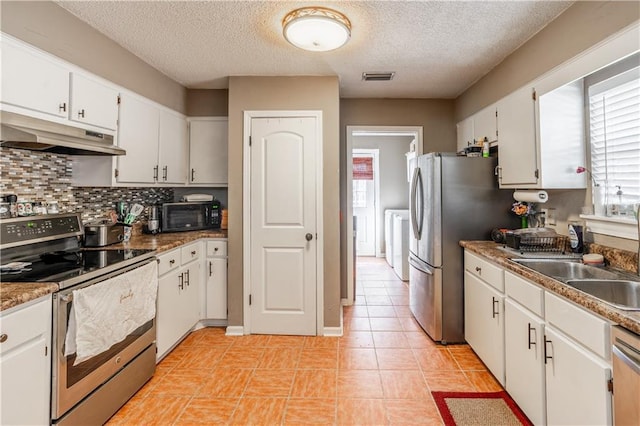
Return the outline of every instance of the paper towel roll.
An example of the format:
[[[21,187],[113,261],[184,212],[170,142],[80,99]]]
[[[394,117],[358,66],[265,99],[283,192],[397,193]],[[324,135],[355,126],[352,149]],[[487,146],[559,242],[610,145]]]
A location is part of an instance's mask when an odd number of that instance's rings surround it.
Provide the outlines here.
[[[513,198],[518,201],[536,203],[546,203],[548,200],[548,195],[546,191],[541,190],[539,191],[514,191]]]

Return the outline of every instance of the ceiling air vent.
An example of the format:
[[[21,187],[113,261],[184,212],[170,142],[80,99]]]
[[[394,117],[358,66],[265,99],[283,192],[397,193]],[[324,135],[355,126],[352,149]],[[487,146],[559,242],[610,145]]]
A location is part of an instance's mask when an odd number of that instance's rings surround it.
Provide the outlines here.
[[[363,72],[362,76],[362,80],[365,81],[388,81],[392,80],[395,74],[395,72]]]

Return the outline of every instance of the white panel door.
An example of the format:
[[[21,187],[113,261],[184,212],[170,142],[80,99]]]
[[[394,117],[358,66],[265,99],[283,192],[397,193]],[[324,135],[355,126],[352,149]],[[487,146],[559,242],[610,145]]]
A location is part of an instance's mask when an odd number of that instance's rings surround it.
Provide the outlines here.
[[[535,122],[534,101],[532,97],[533,89],[529,87],[522,87],[509,95],[497,102],[498,116],[497,122],[498,132],[498,139],[499,177],[501,186],[506,185],[510,186],[522,184],[535,184],[539,181],[535,173],[538,169],[537,160],[537,150],[535,132]]]
[[[544,366],[542,346],[544,329],[543,320],[507,297],[505,301],[505,363],[506,389],[530,420],[536,425],[546,425]]]
[[[69,108],[68,102],[69,94],[69,71],[61,65],[36,52],[15,45],[4,37],[1,44],[2,56],[1,88],[0,93],[2,102],[61,117],[67,119]]]
[[[254,118],[251,122],[251,222],[251,333],[303,335],[316,335],[316,172],[315,168],[316,136],[317,120],[312,117],[290,118]]]
[[[547,357],[546,365],[546,380],[547,424],[552,425],[612,425],[612,401],[611,394],[607,388],[607,383],[611,376],[611,368],[604,361],[570,341],[559,333],[546,326],[544,346]]]
[[[189,142],[190,140],[189,176],[188,183],[197,184],[227,185],[228,181],[228,122],[227,118],[215,117],[213,118],[204,118],[192,119],[190,123]]]
[[[164,183],[170,183],[185,184],[187,177],[187,144],[188,132],[186,119],[175,114],[165,111],[160,111],[159,134],[159,172],[158,181]]]
[[[121,96],[118,135],[118,146],[126,150],[126,155],[118,157],[118,182],[145,183],[156,183],[159,174],[158,165],[159,112],[158,108],[151,104],[124,92]]]
[[[85,123],[113,130],[117,129],[118,109],[118,92],[114,87],[108,86],[101,82],[92,79],[88,77],[74,72],[71,75],[71,103],[70,120],[81,123]]]
[[[356,219],[356,255],[361,256],[375,256],[375,228],[375,187],[374,180],[353,180],[353,193],[354,197],[353,204],[353,214]]]

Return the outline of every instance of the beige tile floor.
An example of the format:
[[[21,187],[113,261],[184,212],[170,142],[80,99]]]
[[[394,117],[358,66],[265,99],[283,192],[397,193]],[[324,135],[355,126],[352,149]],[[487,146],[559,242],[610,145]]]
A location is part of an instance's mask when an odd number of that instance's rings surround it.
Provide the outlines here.
[[[251,335],[237,337],[225,336],[223,328],[207,328],[192,333],[159,364],[155,375],[107,424],[112,425],[156,424],[160,425],[226,424],[295,425],[322,424],[401,425],[413,424],[440,425],[442,420],[429,391],[499,391],[501,387],[467,345],[437,346],[421,329],[412,317],[408,307],[408,285],[399,280],[383,259],[359,258],[357,262],[356,304],[344,308],[344,337],[319,337]]]

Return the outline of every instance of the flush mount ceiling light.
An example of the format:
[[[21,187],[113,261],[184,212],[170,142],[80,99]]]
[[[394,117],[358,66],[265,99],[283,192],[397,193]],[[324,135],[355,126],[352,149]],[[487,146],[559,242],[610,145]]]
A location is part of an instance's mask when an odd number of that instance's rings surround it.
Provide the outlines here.
[[[348,18],[339,12],[331,9],[320,7],[305,7],[289,12],[284,18],[282,22],[283,28],[283,32],[285,39],[295,46],[305,50],[314,51],[328,51],[336,49],[342,46],[349,40],[351,33],[351,24]]]

